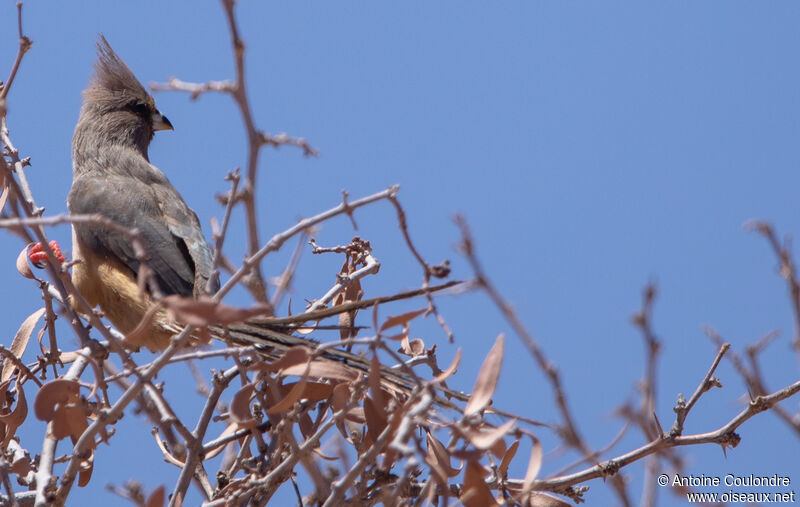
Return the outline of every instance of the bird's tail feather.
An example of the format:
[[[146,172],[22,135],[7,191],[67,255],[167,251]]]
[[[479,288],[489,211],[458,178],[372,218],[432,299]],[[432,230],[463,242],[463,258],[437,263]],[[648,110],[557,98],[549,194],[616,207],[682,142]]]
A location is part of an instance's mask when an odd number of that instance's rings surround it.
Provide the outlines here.
[[[255,321],[243,322],[226,326],[210,326],[209,329],[213,337],[232,344],[244,346],[254,346],[261,357],[270,362],[279,359],[292,347],[308,347],[318,359],[324,361],[333,361],[343,366],[356,375],[368,375],[372,364],[368,358],[339,348],[323,347],[317,341],[288,334],[285,329]],[[380,365],[380,378],[382,387],[397,393],[409,394],[416,389],[423,388],[425,384],[414,377],[409,366],[391,367]],[[431,383],[435,390],[435,402],[444,408],[462,410],[454,401],[467,401],[470,396],[449,389],[437,383]]]

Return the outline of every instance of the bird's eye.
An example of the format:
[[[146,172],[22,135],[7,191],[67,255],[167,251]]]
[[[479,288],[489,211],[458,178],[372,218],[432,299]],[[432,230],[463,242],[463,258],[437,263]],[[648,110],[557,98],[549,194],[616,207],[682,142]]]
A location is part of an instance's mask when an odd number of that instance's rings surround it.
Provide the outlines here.
[[[134,102],[129,105],[130,109],[136,113],[136,114],[144,116],[148,116],[148,109],[147,105],[141,102]]]

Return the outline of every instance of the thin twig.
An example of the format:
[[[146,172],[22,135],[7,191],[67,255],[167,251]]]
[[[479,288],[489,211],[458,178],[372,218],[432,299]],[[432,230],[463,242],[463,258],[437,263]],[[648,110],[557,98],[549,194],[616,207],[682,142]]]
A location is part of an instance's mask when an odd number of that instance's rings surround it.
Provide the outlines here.
[[[17,55],[11,69],[9,76],[5,82],[0,88],[0,101],[6,97],[13,83],[21,63],[22,59],[25,54],[32,46],[32,41],[23,33],[22,18],[22,2],[18,1],[16,4],[17,8],[18,31],[19,41],[19,46]]]

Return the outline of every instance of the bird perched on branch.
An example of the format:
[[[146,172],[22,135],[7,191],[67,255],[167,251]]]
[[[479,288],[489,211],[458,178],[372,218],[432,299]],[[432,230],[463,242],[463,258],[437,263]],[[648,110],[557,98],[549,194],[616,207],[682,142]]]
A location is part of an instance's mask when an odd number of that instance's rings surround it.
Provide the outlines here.
[[[210,251],[197,217],[163,173],[149,161],[148,148],[156,130],[172,130],[172,123],[157,109],[153,99],[102,35],[98,42],[98,57],[93,78],[83,94],[84,101],[72,142],[73,182],[67,202],[72,215],[99,215],[113,223],[74,222],[72,226],[73,256],[73,283],[90,305],[100,307],[108,319],[125,335],[128,346],[144,346],[153,351],[163,350],[183,327],[157,301],[177,301],[173,308],[191,306],[191,299],[216,292],[219,286]],[[287,334],[262,321],[249,320],[224,326],[207,325],[213,337],[238,344],[256,345],[265,357],[273,359],[281,356],[283,351],[299,345],[315,350],[317,342]],[[354,373],[371,371],[370,361],[344,350],[329,348],[321,352],[321,357],[341,363]],[[408,392],[417,385],[410,377],[385,367],[380,367],[381,383],[397,391]],[[29,255],[36,262],[46,258],[39,244]],[[449,397],[465,399],[464,395],[443,389]],[[453,405],[438,397],[437,402],[449,406]]]
[[[109,320],[126,335],[134,330],[153,303],[151,296],[154,292],[191,297],[218,290],[218,280],[213,277],[212,257],[196,214],[190,209],[162,171],[149,162],[148,147],[156,131],[173,129],[172,124],[157,108],[153,99],[101,35],[98,45],[98,56],[92,81],[83,94],[84,101],[72,142],[73,182],[67,202],[71,214],[100,214],[125,228],[136,229],[144,247],[143,252],[138,252],[125,232],[89,223],[73,224],[73,258],[81,260],[73,269],[73,282],[91,305],[99,305]],[[152,350],[165,349],[173,332],[163,327],[164,315],[158,315],[141,344]],[[143,260],[152,273],[149,294],[142,297],[137,279]]]

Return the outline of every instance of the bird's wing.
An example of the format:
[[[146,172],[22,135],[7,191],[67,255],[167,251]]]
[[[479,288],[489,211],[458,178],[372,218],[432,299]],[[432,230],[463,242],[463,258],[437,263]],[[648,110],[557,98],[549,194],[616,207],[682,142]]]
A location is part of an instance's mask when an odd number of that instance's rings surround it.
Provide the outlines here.
[[[74,214],[100,214],[124,227],[138,230],[145,252],[147,265],[152,269],[161,290],[168,294],[177,294],[187,297],[195,295],[197,269],[205,270],[203,274],[207,280],[211,269],[210,255],[195,214],[186,206],[180,196],[168,182],[147,184],[138,179],[116,174],[85,173],[75,179],[68,198],[69,211]],[[133,246],[123,233],[94,224],[75,224],[76,235],[84,248],[89,248],[96,253],[115,256],[137,274],[140,264]]]
[[[213,271],[213,263],[212,256],[200,225],[199,220],[195,212],[187,206],[185,202],[171,185],[153,185],[151,188],[154,192],[159,203],[168,228],[173,235],[182,240],[190,256],[194,266],[194,296],[200,295],[205,289],[212,294],[219,289],[219,281],[217,277],[211,278]]]

